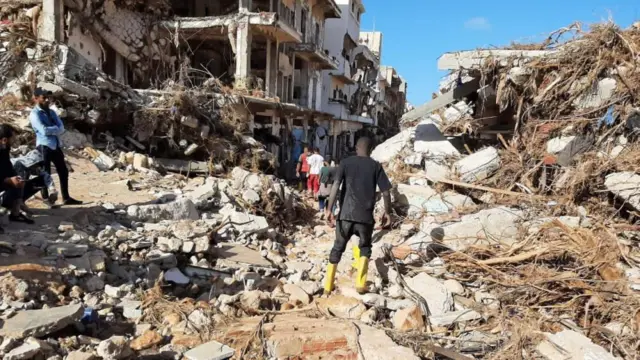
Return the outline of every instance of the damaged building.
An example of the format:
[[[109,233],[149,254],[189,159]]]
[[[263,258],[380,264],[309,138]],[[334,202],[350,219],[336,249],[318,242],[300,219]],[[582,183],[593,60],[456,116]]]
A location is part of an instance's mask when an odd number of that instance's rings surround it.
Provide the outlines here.
[[[132,140],[144,143],[151,140],[151,134],[129,108],[118,105],[112,96],[105,100],[101,92],[106,87],[128,103],[140,97],[152,97],[136,103],[154,107],[154,98],[168,96],[167,89],[207,89],[211,95],[223,94],[212,102],[211,111],[220,112],[221,107],[230,107],[241,132],[263,143],[283,176],[292,175],[294,163],[304,144],[318,146],[325,157],[340,158],[349,152],[362,132],[383,136],[397,132],[397,121],[405,109],[406,83],[392,67],[380,66],[382,35],[376,32],[379,42],[369,44],[360,40],[360,21],[365,9],[360,0],[282,0],[164,1],[23,0],[3,9],[3,19],[28,20],[39,42],[25,55],[36,64],[49,44],[56,44],[57,66],[48,73],[34,65],[7,78],[0,95],[24,96],[25,86],[33,88],[36,82],[48,81],[99,104],[83,108],[84,114],[73,114],[93,125],[116,120],[135,129]],[[205,138],[219,115],[188,116],[174,112],[170,114],[183,126],[194,128]],[[82,85],[89,78],[103,82],[97,93]],[[164,145],[152,144],[149,148],[184,147],[175,141]],[[175,136],[178,130],[171,128],[170,133]],[[102,75],[92,74],[93,69]]]

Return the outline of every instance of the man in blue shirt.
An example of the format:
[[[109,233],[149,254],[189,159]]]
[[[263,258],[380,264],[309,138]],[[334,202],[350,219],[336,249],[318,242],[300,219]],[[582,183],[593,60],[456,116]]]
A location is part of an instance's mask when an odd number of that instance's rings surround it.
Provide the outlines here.
[[[29,119],[32,127],[36,135],[36,146],[41,153],[43,158],[43,166],[46,173],[51,174],[51,161],[55,165],[60,181],[62,198],[64,205],[79,205],[83,203],[70,197],[68,190],[68,171],[61,146],[62,146],[59,136],[64,132],[64,127],[60,119],[55,112],[49,108],[49,98],[52,93],[39,87],[34,90],[34,98],[35,106],[32,110]],[[48,198],[48,193],[46,189],[43,192],[43,198]]]

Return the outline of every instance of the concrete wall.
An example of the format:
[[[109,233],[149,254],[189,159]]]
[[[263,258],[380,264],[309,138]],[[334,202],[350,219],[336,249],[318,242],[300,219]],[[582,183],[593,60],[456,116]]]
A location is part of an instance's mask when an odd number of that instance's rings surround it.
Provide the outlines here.
[[[359,37],[359,44],[367,46],[380,60],[382,56],[382,48],[383,34],[380,32],[360,32]]]
[[[104,55],[99,43],[95,40],[93,38],[90,33],[83,33],[80,27],[75,26],[69,29],[69,33],[67,41],[67,45],[85,58],[97,68],[101,69],[104,59]]]

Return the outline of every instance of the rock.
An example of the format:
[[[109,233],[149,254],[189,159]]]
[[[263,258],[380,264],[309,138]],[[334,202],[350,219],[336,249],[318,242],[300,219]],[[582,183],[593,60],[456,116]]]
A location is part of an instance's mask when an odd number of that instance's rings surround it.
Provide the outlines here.
[[[443,284],[451,294],[455,295],[456,294],[462,295],[465,291],[464,287],[457,281],[456,280],[448,279],[443,282]]]
[[[195,204],[197,208],[201,209],[206,207],[211,200],[215,197],[218,192],[218,184],[216,179],[210,177],[205,180],[205,184],[197,188],[186,196]]]
[[[173,238],[159,237],[157,243],[161,250],[168,252],[178,252],[182,249],[183,242],[182,240],[177,238]]]
[[[269,295],[259,290],[253,290],[251,291],[245,291],[241,293],[240,298],[240,302],[245,309],[254,310],[258,310],[264,308],[269,301]]]
[[[231,222],[233,227],[239,232],[243,234],[254,234],[252,233],[260,234],[265,233],[269,228],[266,218],[245,213],[234,211],[223,213],[223,209],[219,212],[225,216],[225,222],[228,218]]]
[[[36,87],[39,87],[46,91],[50,92],[55,96],[63,94],[64,92],[63,88],[55,84],[47,82],[39,82]]]
[[[444,112],[444,118],[447,124],[450,124],[473,114],[473,108],[464,101],[460,101],[454,104],[453,104],[447,108]]]
[[[605,187],[617,197],[636,210],[640,210],[640,192],[637,191],[640,189],[640,175],[630,172],[619,172],[610,174],[605,177]]]
[[[66,360],[97,360],[97,357],[91,353],[84,352],[78,351],[73,351],[69,353],[65,359]]]
[[[480,304],[494,310],[498,309],[500,306],[500,302],[497,297],[491,294],[482,291],[478,291],[474,293],[474,298],[476,302],[476,303]]]
[[[23,360],[32,359],[36,357],[36,355],[40,354],[43,350],[40,343],[36,342],[26,342],[18,347],[12,350],[3,357],[4,360]]]
[[[130,347],[134,350],[138,351],[150,348],[160,344],[163,340],[162,336],[155,331],[151,330],[147,330],[140,336],[136,338],[130,343]]]
[[[109,171],[116,167],[116,162],[112,158],[105,154],[101,151],[97,150],[93,150],[99,155],[92,160],[92,161],[100,171]]]
[[[415,305],[404,309],[396,311],[392,321],[394,328],[400,331],[409,331],[420,330],[424,329],[425,323],[424,324],[423,314],[419,307]]]
[[[262,180],[260,176],[256,174],[251,173],[241,168],[237,167],[232,170],[231,175],[233,182],[233,189],[240,191],[247,189],[251,189],[257,192],[260,192],[262,188]]]
[[[454,163],[454,168],[460,177],[460,181],[467,183],[471,183],[482,180],[487,178],[500,168],[501,163],[499,155],[496,149],[492,147],[489,147],[476,152]]]
[[[260,252],[246,247],[241,244],[222,243],[217,245],[213,250],[213,254],[219,261],[230,262],[234,263],[245,264],[263,267],[270,267],[273,265],[269,261],[263,258]]]
[[[87,245],[76,244],[66,243],[58,243],[56,244],[52,244],[47,247],[47,254],[53,256],[76,257],[82,256],[87,253],[88,249]]]
[[[434,326],[443,327],[458,323],[475,320],[482,318],[480,314],[475,311],[471,310],[461,310],[435,316],[430,316],[429,318],[430,324]]]
[[[165,281],[170,282],[177,284],[184,285],[189,284],[190,280],[190,278],[185,275],[177,268],[173,268],[168,270],[164,273],[164,277]]]
[[[376,323],[378,320],[379,316],[379,312],[377,308],[373,307],[368,310],[364,312],[360,319],[360,321],[368,325],[372,325]]]
[[[325,299],[318,300],[319,306],[326,311],[336,317],[346,319],[351,319],[355,320],[359,319],[366,310],[364,303],[362,301],[352,297],[348,297],[341,295],[335,295]]]
[[[137,170],[147,169],[149,168],[148,157],[145,155],[137,153],[135,153],[133,157],[133,159],[132,164],[134,169]]]
[[[104,289],[105,285],[104,281],[98,276],[91,276],[90,278],[85,281],[85,290],[88,292],[92,292],[99,291],[103,289]]]
[[[74,130],[66,129],[59,137],[60,141],[65,148],[70,148],[81,149],[86,146],[91,145],[91,143],[85,134],[79,132]]]
[[[97,360],[97,357],[91,353],[84,352],[78,351],[73,351],[69,353],[65,359],[66,360]]]
[[[132,355],[131,349],[127,340],[124,336],[112,336],[111,338],[104,340],[100,342],[96,349],[98,356],[106,360],[112,360],[123,359],[128,357]]]
[[[404,147],[410,144],[411,136],[414,129],[406,129],[395,135],[376,147],[371,154],[371,157],[375,160],[381,163],[386,163],[398,156]]]
[[[508,72],[508,76],[507,78],[517,85],[520,86],[524,85],[529,78],[531,74],[531,69],[523,67],[512,67]]]
[[[561,136],[561,137],[550,139],[552,140],[547,141],[546,148],[546,152],[552,154],[556,154],[562,152],[566,147],[570,145],[572,141],[577,137],[574,136]]]
[[[564,330],[556,334],[544,333],[548,340],[540,343],[536,349],[543,356],[549,360],[584,360],[588,359],[607,360],[616,360],[617,358],[600,346],[593,343],[590,339],[583,335],[574,331],[568,330]]]
[[[404,206],[408,206],[408,213],[410,216],[420,214],[424,212],[431,214],[447,213],[454,209],[474,205],[473,200],[466,196],[453,192],[447,192],[440,194],[428,186],[409,185],[403,184],[398,184],[397,188],[398,196],[395,196],[395,201]]]
[[[425,173],[427,178],[433,181],[437,181],[445,179],[449,179],[451,176],[451,171],[449,166],[442,164],[435,160],[431,160],[427,159],[425,162]]]
[[[436,125],[430,118],[422,121],[415,129],[414,148],[413,147],[414,152],[424,154],[425,157],[432,157],[459,156],[460,154],[458,150],[443,135]]]
[[[235,350],[227,346],[216,341],[211,341],[200,345],[190,350],[184,354],[184,357],[189,360],[225,360],[231,358],[235,354]]]
[[[573,104],[577,109],[581,110],[600,107],[606,104],[612,97],[615,91],[618,82],[612,78],[605,78],[600,80],[592,91],[588,94],[580,96],[574,100]]]
[[[107,296],[114,298],[119,298],[123,297],[127,293],[124,291],[120,289],[122,288],[109,285],[105,285],[104,291]]]
[[[409,348],[397,345],[384,331],[368,326],[359,326],[360,332],[358,340],[361,351],[362,359],[371,360],[419,360],[420,358]]]
[[[202,329],[207,326],[211,325],[212,321],[202,309],[197,309],[195,310],[189,314],[188,319],[189,324],[193,326],[197,329]]]
[[[20,311],[17,315],[5,321],[0,329],[0,336],[19,338],[23,338],[28,336],[41,337],[62,329],[69,325],[76,323],[80,318],[84,311],[82,305],[77,304],[63,306],[50,308],[49,309]]]
[[[143,316],[142,304],[141,301],[130,300],[126,299],[119,304],[123,309],[123,316],[128,319],[137,319]]]
[[[311,300],[309,294],[301,288],[296,285],[292,284],[285,284],[283,287],[283,291],[289,295],[289,301],[295,304],[295,303],[299,302],[305,305],[309,304]]]
[[[260,196],[257,192],[251,189],[247,189],[242,192],[242,199],[248,203],[254,205],[252,204],[257,204],[261,202]]]
[[[470,331],[462,333],[458,338],[459,340],[458,345],[461,352],[473,353],[478,352],[486,352],[491,349],[496,347],[500,344],[500,340],[497,336],[487,333],[475,330]]]
[[[211,247],[210,240],[208,236],[204,236],[196,238],[193,240],[194,244],[194,251],[197,253],[202,253],[209,252],[209,251]]]
[[[188,199],[178,199],[178,200],[165,204],[141,205],[136,205],[130,206],[127,210],[127,215],[135,221],[156,223],[165,220],[199,220],[199,213],[194,203]]]
[[[146,256],[145,260],[147,264],[155,264],[159,266],[163,269],[168,269],[173,268],[177,266],[177,259],[175,255],[171,253],[166,253],[159,250],[151,250]]]
[[[451,294],[444,285],[434,278],[425,273],[421,273],[407,280],[407,285],[414,291],[423,297],[427,302],[430,312],[432,316],[440,315],[450,311],[453,308],[454,302]]]

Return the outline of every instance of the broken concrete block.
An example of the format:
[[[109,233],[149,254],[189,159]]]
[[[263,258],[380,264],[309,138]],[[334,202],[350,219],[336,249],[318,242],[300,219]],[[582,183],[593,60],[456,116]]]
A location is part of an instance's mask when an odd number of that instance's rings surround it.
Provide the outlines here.
[[[199,127],[198,120],[198,119],[192,116],[182,116],[180,121],[182,125],[195,129]]]
[[[100,171],[107,171],[111,170],[116,167],[116,162],[112,158],[105,154],[101,151],[97,151],[98,156],[96,157],[92,160],[93,162]]]
[[[382,330],[367,326],[359,326],[360,332],[358,340],[361,351],[362,358],[368,360],[419,360],[420,358],[409,348],[398,345]]]
[[[473,108],[468,104],[464,101],[460,101],[454,104],[453,104],[444,111],[444,118],[446,119],[446,123],[449,124],[457,121],[473,114]]]
[[[129,217],[136,221],[156,223],[165,220],[199,220],[199,214],[195,205],[191,200],[184,198],[165,204],[141,205],[132,205],[126,210]]]
[[[414,185],[398,184],[397,189],[398,196],[394,196],[396,202],[404,206],[408,206],[408,215],[413,216],[425,212],[429,214],[447,213],[454,209],[474,205],[473,200],[467,196],[453,192],[446,192],[441,195],[427,185],[420,186]]]
[[[461,310],[447,313],[435,316],[430,316],[429,321],[432,326],[445,327],[451,325],[455,323],[460,323],[480,319],[483,317],[475,311],[471,310]]]
[[[227,346],[216,341],[211,341],[200,345],[190,350],[184,354],[184,357],[189,360],[225,360],[231,358],[235,354],[235,350]]]
[[[190,280],[190,278],[185,275],[177,268],[173,268],[168,270],[164,273],[164,280],[168,282],[171,282],[176,284],[183,285],[189,284]]]
[[[79,257],[87,253],[88,249],[88,245],[77,244],[67,243],[56,243],[48,246],[47,249],[47,254],[51,256],[77,257]]]
[[[79,351],[72,351],[67,355],[65,359],[68,360],[97,360],[98,358],[94,355],[91,353]]]
[[[157,244],[160,249],[164,251],[171,252],[176,252],[180,251],[183,244],[182,240],[178,238],[173,238],[159,237],[157,241]]]
[[[640,192],[638,191],[640,188],[640,175],[630,172],[619,172],[607,175],[605,179],[605,187],[614,195],[636,210],[640,210]]]
[[[146,256],[145,260],[147,264],[151,263],[159,266],[163,269],[168,269],[173,268],[177,266],[177,259],[174,254],[170,253],[165,253],[160,250],[151,250]]]
[[[454,168],[459,175],[462,182],[471,183],[486,179],[499,169],[501,163],[500,158],[496,149],[492,147],[489,147],[472,154],[458,161],[454,164]]]
[[[260,234],[266,232],[269,228],[266,218],[245,213],[234,211],[224,211],[224,209],[219,212],[225,216],[225,222],[228,218],[232,225],[238,232],[245,234],[251,234],[256,233]]]
[[[335,295],[325,299],[318,300],[320,308],[337,317],[345,319],[351,319],[355,320],[359,319],[366,310],[366,307],[362,301],[355,298],[343,296],[344,295]]]
[[[249,204],[253,205],[259,203],[261,200],[260,195],[255,191],[251,189],[247,189],[242,192],[242,199],[248,203]]]
[[[91,145],[91,142],[86,135],[77,131],[73,130],[67,129],[59,136],[59,139],[63,146],[63,147],[68,148],[82,149],[83,148]]]
[[[392,320],[394,328],[400,331],[418,331],[424,329],[425,324],[424,323],[423,314],[419,307],[414,305],[407,308],[396,311],[395,315],[394,315]]]
[[[444,179],[449,179],[451,174],[451,170],[449,166],[442,164],[438,161],[427,159],[424,166],[425,170],[426,178],[434,182]]]
[[[53,95],[59,95],[63,93],[64,92],[63,88],[57,85],[47,82],[39,82],[36,87],[39,87],[46,91],[50,91]]]
[[[554,138],[548,141],[547,140],[546,149],[547,153],[556,154],[562,152],[566,147],[570,145],[572,141],[577,137],[573,136],[562,136],[560,137]]]
[[[135,153],[133,157],[132,164],[134,169],[136,170],[149,169],[148,158],[147,156],[143,154]]]
[[[409,146],[412,134],[414,129],[412,128],[410,129],[406,129],[402,131],[396,135],[390,138],[383,143],[377,146],[373,151],[371,157],[375,160],[381,163],[386,163],[398,156],[405,146]]]
[[[82,305],[78,304],[70,305],[39,310],[28,310],[19,312],[16,316],[5,321],[0,329],[0,336],[19,338],[23,338],[28,336],[41,337],[62,329],[69,325],[73,324],[80,319],[84,311]]]
[[[427,157],[438,157],[451,156],[458,157],[460,154],[458,150],[443,135],[434,122],[430,120],[424,120],[415,128],[414,147],[414,152],[423,154]]]
[[[37,355],[41,353],[43,349],[40,343],[36,342],[25,342],[25,343],[16,348],[12,350],[3,357],[4,360],[23,360],[34,359]]]
[[[151,330],[147,330],[141,335],[136,338],[131,342],[130,347],[134,350],[138,351],[150,348],[155,346],[159,344],[163,341],[163,337],[155,331]]]
[[[310,296],[301,288],[296,285],[292,284],[285,284],[283,287],[283,291],[289,295],[289,301],[295,304],[295,303],[299,302],[307,306],[310,302]]]
[[[99,356],[104,359],[116,360],[120,359],[124,359],[133,355],[133,353],[130,347],[129,342],[124,336],[112,336],[111,338],[101,341],[98,346],[96,351]]]
[[[454,304],[452,295],[445,286],[436,279],[425,273],[420,273],[407,281],[407,285],[414,291],[423,297],[427,302],[432,317],[433,316],[441,315],[451,311]]]
[[[592,108],[598,108],[605,105],[614,95],[617,85],[617,81],[612,78],[604,78],[597,83],[590,93],[580,96],[574,100],[573,104],[577,109],[582,110]]]
[[[583,335],[574,331],[568,330],[564,330],[555,334],[544,333],[548,340],[543,342],[538,345],[537,350],[540,354],[549,360],[602,360],[617,360],[617,358],[600,346],[593,343],[590,339]]]
[[[531,69],[523,67],[512,67],[508,72],[507,76],[508,80],[510,80],[515,84],[519,86],[524,85],[529,78],[531,74]]]

